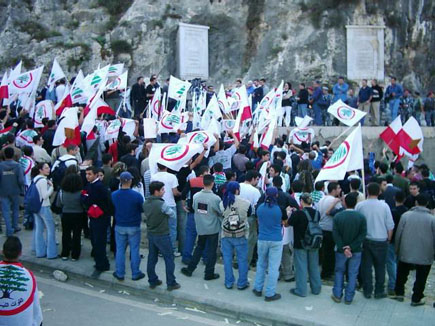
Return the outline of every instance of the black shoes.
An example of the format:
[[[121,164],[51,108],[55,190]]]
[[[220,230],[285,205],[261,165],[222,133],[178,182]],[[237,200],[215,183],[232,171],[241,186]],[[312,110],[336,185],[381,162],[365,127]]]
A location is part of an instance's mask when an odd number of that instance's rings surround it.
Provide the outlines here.
[[[204,277],[204,280],[208,281],[209,280],[214,280],[219,278],[221,276],[217,273],[214,273],[214,274],[207,276]]]
[[[277,293],[276,292],[273,296],[267,297],[266,295],[265,300],[265,301],[269,302],[271,301],[275,301],[281,299],[281,295]]]
[[[167,290],[170,291],[176,290],[180,288],[182,286],[178,283],[173,284],[175,285],[167,286]]]
[[[158,280],[154,283],[149,285],[151,286],[148,286],[152,289],[154,289],[158,286],[162,285],[162,281],[160,280]]]
[[[116,274],[116,272],[112,272],[114,273],[112,274],[114,278],[115,278],[119,281],[124,281],[124,277],[121,277]]]
[[[262,292],[261,291],[257,291],[255,288],[251,291],[258,297],[261,297],[262,296]]]
[[[181,269],[181,273],[185,275],[186,276],[190,277],[192,276],[192,272],[186,267],[184,267]]]
[[[141,272],[139,275],[131,279],[134,281],[137,281],[143,279],[145,277],[145,273]]]

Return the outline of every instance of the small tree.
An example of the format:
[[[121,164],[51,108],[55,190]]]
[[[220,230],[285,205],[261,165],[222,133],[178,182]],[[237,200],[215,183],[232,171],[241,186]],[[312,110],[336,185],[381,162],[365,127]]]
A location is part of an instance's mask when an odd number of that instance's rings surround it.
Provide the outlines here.
[[[16,291],[25,292],[26,290],[26,282],[29,281],[29,278],[25,277],[25,272],[21,269],[15,266],[11,265],[7,265],[7,266],[0,268],[0,291],[2,292],[2,296],[0,299],[5,299],[3,298],[11,299],[10,294]]]

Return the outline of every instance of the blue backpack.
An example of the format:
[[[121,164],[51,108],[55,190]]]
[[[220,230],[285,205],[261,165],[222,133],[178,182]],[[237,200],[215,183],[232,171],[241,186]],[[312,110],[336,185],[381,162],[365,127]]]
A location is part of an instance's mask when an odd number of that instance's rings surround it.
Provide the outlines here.
[[[38,190],[36,185],[38,181],[39,181],[44,178],[39,178],[36,182],[32,181],[25,194],[24,199],[24,209],[31,213],[38,213],[41,209],[43,200],[40,199],[39,191]]]

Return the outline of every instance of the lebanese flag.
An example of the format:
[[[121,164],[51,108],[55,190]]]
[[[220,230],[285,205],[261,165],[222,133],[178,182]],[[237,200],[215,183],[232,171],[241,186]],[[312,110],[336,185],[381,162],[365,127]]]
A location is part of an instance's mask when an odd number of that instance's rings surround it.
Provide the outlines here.
[[[151,117],[155,120],[158,121],[160,118],[162,108],[161,104],[161,89],[162,88],[158,87],[155,92],[151,101],[149,109],[151,113]]]
[[[236,90],[235,95],[239,100],[239,108],[240,108],[236,119],[235,126],[233,130],[234,134],[240,141],[241,137],[241,129],[248,121],[252,120],[252,112],[248,102],[248,98],[247,94],[246,87],[242,86]]]
[[[276,119],[272,119],[264,132],[261,137],[260,144],[261,148],[268,150],[273,141],[273,137],[276,126]]]
[[[14,94],[31,93],[37,89],[42,73],[44,65],[41,67],[21,74],[12,80],[12,78],[9,82],[9,90]]]
[[[398,133],[397,138],[400,144],[400,147],[406,152],[414,155],[423,152],[423,144],[424,138],[422,130],[415,118],[411,116]]]
[[[57,81],[66,77],[56,58],[55,58],[53,62],[53,64],[51,72],[47,84],[49,87],[49,91],[52,91],[55,85],[56,81]]]
[[[1,130],[0,129],[0,134],[6,134],[10,131],[12,130],[13,126],[8,126],[10,127],[5,128]]]
[[[175,171],[179,171],[193,156],[202,152],[203,150],[203,144],[182,144],[154,143],[151,148],[149,156],[149,164],[152,175],[158,172],[157,163],[161,164]]]
[[[400,155],[400,142],[397,136],[401,130],[402,128],[402,124],[400,115],[398,115],[394,121],[390,123],[390,124],[379,136],[396,155]]]
[[[3,99],[7,99],[9,98],[8,83],[8,79],[7,72],[5,72],[2,79],[0,86],[0,100]]]
[[[340,99],[330,106],[327,111],[333,116],[341,122],[349,127],[354,125],[360,121],[367,113],[357,109],[355,109],[346,104]]]
[[[65,147],[71,144],[80,145],[81,141],[80,129],[78,119],[78,107],[69,107],[64,109],[58,123],[58,125],[56,129],[52,144],[54,146],[58,146],[63,144]]]
[[[55,111],[57,116],[61,116],[65,108],[72,107],[73,105],[73,103],[71,95],[69,91],[67,90],[66,90],[62,99],[57,103],[55,107]]]

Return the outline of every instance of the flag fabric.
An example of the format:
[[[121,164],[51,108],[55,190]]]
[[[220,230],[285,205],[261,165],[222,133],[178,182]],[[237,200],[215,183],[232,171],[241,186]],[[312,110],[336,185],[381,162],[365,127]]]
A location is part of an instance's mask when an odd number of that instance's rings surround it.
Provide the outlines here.
[[[207,144],[209,148],[214,145],[217,141],[215,137],[211,132],[207,131],[199,130],[201,131],[196,131],[187,133],[184,137],[180,138],[178,142],[180,144],[197,144],[201,145],[203,144]]]
[[[18,134],[16,138],[16,146],[21,148],[26,145],[31,146],[34,144],[33,139],[34,136],[38,135],[38,134],[35,130],[31,129],[25,129]]]
[[[233,130],[233,129],[235,125],[235,120],[233,119],[223,119],[221,122],[222,128],[224,131],[228,131]]]
[[[91,94],[95,94],[98,90],[102,84],[106,86],[106,80],[107,76],[108,66],[107,66],[100,69],[95,70],[92,74],[88,75],[84,80],[84,82],[85,90]]]
[[[222,118],[221,110],[220,110],[216,95],[213,95],[208,104],[206,109],[203,114],[202,117],[200,125],[203,130],[206,130],[210,124],[210,123],[213,117],[217,120],[221,118]]]
[[[207,129],[207,131],[208,131],[213,134],[218,134],[218,136],[221,132],[221,125],[213,116]]]
[[[145,118],[143,119],[144,137],[146,139],[152,139],[157,137],[157,123],[155,119],[151,118]]]
[[[266,129],[263,133],[260,141],[260,145],[262,149],[268,150],[270,145],[271,145],[274,140],[274,133],[277,123],[276,124],[276,119],[272,119],[268,125]]]
[[[33,119],[35,128],[41,128],[44,126],[42,122],[43,118],[48,118],[48,120],[50,120],[54,119],[54,115],[53,114],[54,110],[54,106],[52,101],[50,100],[45,100],[37,103],[34,109],[35,110],[30,111],[29,114]]]
[[[180,112],[184,110],[187,97],[187,93],[190,88],[191,84],[190,82],[181,80],[171,75],[170,78],[168,92],[168,97],[173,99],[177,101],[175,106],[173,109],[174,112]]]
[[[38,68],[21,74],[12,80],[10,80],[9,91],[13,94],[29,93],[35,92],[37,88],[42,74],[43,66]]]
[[[124,68],[124,63],[119,63],[121,64],[110,65],[108,68],[107,73],[107,77],[116,77],[121,75]]]
[[[217,95],[217,98],[220,110],[224,113],[227,114],[231,112],[231,106],[230,106],[226,97],[226,96],[223,84],[221,84],[219,91]]]
[[[401,116],[399,114],[385,129],[379,136],[396,155],[400,155],[400,141],[398,137],[397,136],[401,130],[402,128]]]
[[[158,128],[158,132],[159,134],[176,132],[178,128],[181,123],[181,118],[179,114],[175,114],[171,112],[167,111],[163,111],[162,117],[159,122]]]
[[[346,172],[362,169],[364,168],[363,159],[363,151],[362,142],[361,127],[359,124],[338,148],[320,171],[315,181],[316,182],[326,180],[343,180],[345,176]]]
[[[98,116],[98,109],[101,104],[101,102],[103,102],[100,97],[103,92],[103,88],[100,88],[93,98],[89,101],[87,106],[85,107],[84,112],[85,117],[83,121],[83,123],[81,127],[81,131],[86,133],[88,135],[92,130],[95,125],[95,122]]]
[[[136,130],[136,125],[135,120],[131,119],[123,118],[121,119],[121,123],[122,131],[125,132],[133,141],[136,137],[134,136],[135,128]]]
[[[122,124],[120,119],[115,119],[111,121],[106,129],[105,135],[105,139],[107,140],[112,139],[117,139],[118,137],[119,131],[121,127]]]
[[[310,123],[313,120],[309,115],[305,115],[304,118],[299,117],[295,117],[295,122],[297,126],[297,127],[302,128],[306,128]]]
[[[292,129],[289,135],[290,141],[291,139],[292,144],[296,145],[300,145],[304,142],[308,144],[312,143],[315,136],[315,131],[311,128],[306,128],[308,127],[302,128],[298,127],[293,129]]]
[[[174,171],[178,171],[195,155],[203,151],[203,146],[198,144],[153,144],[149,156],[149,162],[151,174],[157,173],[157,162],[165,166]]]
[[[105,90],[123,90],[127,88],[128,75],[128,71],[127,71],[122,74],[118,76],[113,77],[113,75],[107,82]]]
[[[8,82],[10,83],[11,81],[16,79],[21,73],[22,61],[20,61],[11,71],[9,75],[9,78]]]
[[[2,78],[2,80],[0,86],[0,100],[3,99],[8,99],[9,97],[8,83],[8,79],[7,72],[5,72]]]
[[[75,79],[70,92],[71,99],[73,104],[82,103],[86,103],[88,98],[85,91],[84,80],[84,76],[82,70],[80,70]]]
[[[199,129],[201,124],[202,114],[202,113],[206,108],[206,92],[201,92],[199,97],[197,101],[195,99],[195,103],[193,106],[193,122],[192,120],[193,125],[193,129]]]
[[[63,115],[62,114],[65,108],[72,107],[73,105],[73,100],[72,100],[70,91],[66,88],[68,88],[68,85],[66,85],[66,86],[63,98],[55,105],[55,112],[57,116]]]
[[[351,107],[343,102],[339,99],[338,101],[333,104],[328,108],[328,112],[337,119],[344,124],[348,126],[352,126],[359,122],[367,113]]]
[[[259,172],[261,176],[261,177],[259,180],[258,188],[259,187],[264,193],[265,191],[267,186],[266,183],[267,174],[268,162],[264,162],[261,166]]]
[[[66,77],[56,58],[53,61],[53,63],[50,75],[48,79],[47,86],[49,87],[49,91],[52,91],[55,85],[56,81],[60,80]]]
[[[233,130],[236,137],[240,140],[243,134],[247,127],[248,122],[252,120],[252,116],[251,107],[249,106],[247,94],[246,87],[242,86],[235,91],[235,96],[238,100],[239,111],[235,122],[235,126]]]
[[[420,126],[415,118],[411,116],[403,126],[397,135],[401,148],[403,148],[405,154],[408,156],[411,156],[406,153],[413,155],[421,153],[423,150],[423,144],[424,138],[422,130]]]
[[[160,118],[162,108],[161,97],[161,89],[159,86],[156,90],[150,103],[149,109],[151,113],[151,117],[155,120],[158,121]]]
[[[73,144],[80,145],[81,140],[80,136],[80,132],[78,118],[78,107],[69,107],[64,109],[58,122],[53,141],[52,145],[57,146],[61,145],[68,146],[69,144]]]

